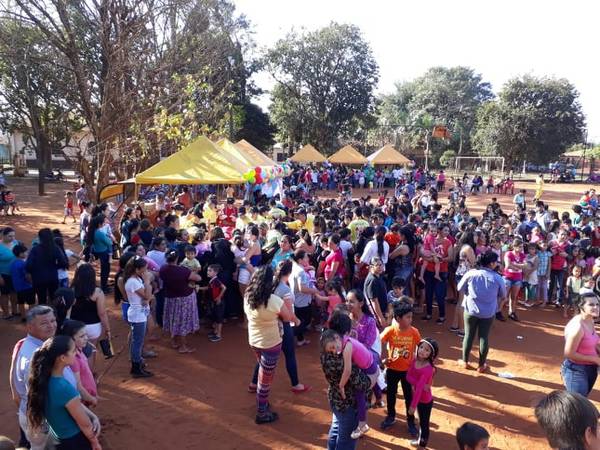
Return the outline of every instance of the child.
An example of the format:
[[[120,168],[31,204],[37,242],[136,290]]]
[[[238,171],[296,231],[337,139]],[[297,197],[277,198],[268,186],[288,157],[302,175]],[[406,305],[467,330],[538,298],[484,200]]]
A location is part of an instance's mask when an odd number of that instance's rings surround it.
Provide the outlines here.
[[[10,269],[14,289],[17,295],[17,302],[22,322],[25,322],[26,310],[26,304],[30,307],[35,304],[35,294],[31,282],[31,277],[27,272],[25,268],[27,256],[27,248],[21,244],[16,244],[12,250],[13,254],[16,258],[11,264]]]
[[[399,300],[404,296],[405,283],[404,279],[398,276],[394,276],[391,283],[392,289],[388,292],[387,296],[388,306]]]
[[[407,374],[407,381],[411,384],[413,391],[413,396],[408,413],[414,416],[415,411],[418,411],[420,430],[419,439],[410,442],[414,446],[422,450],[426,448],[429,436],[429,424],[433,403],[433,399],[431,391],[431,387],[435,370],[434,362],[438,355],[439,351],[438,343],[434,339],[426,338],[419,342],[417,348],[415,357],[411,364]]]
[[[384,430],[392,426],[395,422],[396,411],[395,407],[398,384],[401,383],[405,402],[408,428],[411,437],[416,438],[417,434],[414,414],[409,413],[412,400],[412,389],[406,377],[417,346],[421,339],[419,331],[411,326],[413,317],[413,310],[410,304],[402,302],[394,305],[393,310],[394,322],[381,333],[381,341],[387,353],[387,358],[382,359],[386,366],[387,402],[387,417],[381,424],[381,428]]]
[[[586,277],[582,277],[583,281],[583,285],[579,291],[579,295],[582,296],[588,294],[594,294],[595,280],[590,276],[584,276]]]
[[[227,288],[219,279],[218,275],[221,270],[221,266],[218,264],[210,264],[207,270],[207,275],[210,279],[208,287],[211,293],[211,298],[214,303],[212,309],[213,332],[208,335],[210,341],[215,343],[221,341],[222,337],[222,325],[224,320],[225,306],[223,299],[224,294]]]
[[[524,271],[524,277],[525,301],[524,306],[531,307],[537,303],[537,294],[538,278],[537,271],[539,264],[539,259],[537,255],[538,248],[535,243],[529,243],[527,247],[528,253],[526,259],[527,267]]]
[[[470,422],[466,422],[458,428],[456,432],[456,437],[459,449],[460,450],[488,450],[490,434],[484,428],[476,424]]]
[[[582,270],[581,266],[576,265],[572,269],[572,275],[567,278],[566,285],[566,295],[567,301],[563,308],[563,317],[566,318],[568,317],[568,310],[572,307],[577,304],[579,299],[580,291],[583,285]]]
[[[71,217],[73,219],[73,223],[76,223],[76,219],[73,212],[73,194],[71,191],[67,191],[65,195],[64,213],[63,222],[61,223],[65,224],[66,223],[66,219],[67,217]]]
[[[87,406],[97,406],[98,400],[97,387],[95,379],[89,366],[87,358],[83,352],[88,342],[88,337],[85,328],[85,323],[69,319],[65,321],[61,330],[62,335],[70,336],[74,340],[76,349],[74,362],[70,367],[74,373],[77,384],[77,389],[81,396],[83,403]]]
[[[434,278],[442,282],[440,275],[441,259],[443,256],[444,251],[442,247],[435,245],[436,239],[435,233],[433,229],[430,229],[427,236],[424,240],[424,250],[428,252],[432,258],[433,256],[435,275],[434,273]],[[422,266],[421,264],[419,280],[424,284],[425,284],[424,276],[428,265],[424,260]]]
[[[548,302],[548,285],[550,270],[550,264],[552,253],[548,250],[547,241],[539,241],[538,246],[539,250],[537,255],[539,263],[537,272],[538,278],[538,296],[539,302],[542,306],[546,306]]]
[[[326,313],[327,315],[325,324],[328,324],[331,317],[336,306],[344,302],[344,298],[342,290],[340,284],[335,281],[331,280],[325,284],[325,289],[326,295],[317,294],[313,295],[322,306],[326,307]]]
[[[187,268],[193,272],[197,274],[201,271],[201,266],[199,262],[196,258],[197,251],[195,247],[191,245],[187,245],[185,248],[185,257],[179,265]],[[197,285],[195,281],[189,281],[189,286],[196,289]]]
[[[325,331],[321,340],[324,352],[339,354],[343,353],[344,369],[339,384],[340,393],[344,399],[345,395],[345,386],[351,376],[352,364],[364,371],[371,381],[370,387],[373,388],[379,375],[379,359],[376,353],[354,338],[348,337],[352,327],[352,321],[348,315],[343,313],[337,313],[334,319],[336,327]],[[370,430],[366,420],[367,410],[367,392],[358,390],[355,394],[355,399],[357,407],[358,423],[357,427],[351,434],[352,439],[357,439]]]
[[[10,190],[7,190],[4,195],[4,200],[6,208],[6,213],[8,216],[9,210],[9,208],[12,212],[12,215],[15,215],[15,211],[21,211],[16,201],[15,196]]]
[[[519,208],[521,210],[526,210],[526,203],[525,196],[526,190],[522,189],[514,196],[513,200],[513,204]]]

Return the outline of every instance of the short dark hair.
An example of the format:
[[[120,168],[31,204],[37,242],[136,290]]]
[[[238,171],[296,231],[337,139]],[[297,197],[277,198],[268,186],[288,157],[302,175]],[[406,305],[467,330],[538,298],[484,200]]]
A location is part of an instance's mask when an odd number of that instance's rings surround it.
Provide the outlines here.
[[[15,245],[12,250],[14,256],[17,257],[21,257],[19,256],[27,251],[27,247],[25,245],[18,243],[20,244]]]
[[[589,427],[596,436],[598,421],[600,415],[595,406],[586,398],[580,394],[564,391],[553,391],[541,400],[535,408],[535,416],[546,436],[551,447],[563,449],[585,449],[585,433]]]
[[[222,269],[221,265],[219,264],[210,264],[207,269],[209,269],[217,273],[218,274]]]
[[[400,319],[405,315],[413,312],[413,308],[412,307],[409,303],[403,302],[396,302],[393,307],[393,315],[395,319]]]
[[[456,431],[456,439],[460,450],[465,450],[466,447],[475,448],[480,441],[484,439],[489,439],[490,436],[486,429],[474,423],[470,422],[464,422]]]
[[[329,329],[334,331],[343,336],[347,334],[351,331],[352,327],[352,321],[348,314],[344,312],[339,311],[335,311],[332,315],[329,321]]]

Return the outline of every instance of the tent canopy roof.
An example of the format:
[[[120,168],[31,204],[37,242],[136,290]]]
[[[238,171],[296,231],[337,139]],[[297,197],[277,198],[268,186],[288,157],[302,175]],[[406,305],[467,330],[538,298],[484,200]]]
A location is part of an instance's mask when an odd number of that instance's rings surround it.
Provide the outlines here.
[[[363,164],[367,162],[367,159],[354,148],[350,145],[346,145],[331,156],[328,159],[329,162],[337,164]]]
[[[374,165],[405,165],[410,163],[410,160],[403,155],[395,149],[392,145],[388,144],[383,147],[372,154],[366,158]]]
[[[255,165],[264,166],[273,166],[277,165],[277,163],[247,141],[242,139],[234,145],[257,162]]]
[[[204,136],[200,136],[192,143],[146,170],[136,175],[135,180],[136,184],[243,184],[243,173],[249,169],[243,162],[223,151]]]
[[[291,158],[292,161],[300,163],[312,163],[310,162],[321,163],[327,159],[320,153],[310,144],[306,144],[295,154]]]

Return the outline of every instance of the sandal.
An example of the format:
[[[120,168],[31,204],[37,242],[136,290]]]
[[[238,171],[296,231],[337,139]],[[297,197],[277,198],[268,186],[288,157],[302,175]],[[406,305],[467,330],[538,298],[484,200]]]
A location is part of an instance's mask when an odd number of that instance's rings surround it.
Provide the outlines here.
[[[489,366],[486,364],[483,365],[478,367],[477,370],[480,373],[488,373],[489,371]]]

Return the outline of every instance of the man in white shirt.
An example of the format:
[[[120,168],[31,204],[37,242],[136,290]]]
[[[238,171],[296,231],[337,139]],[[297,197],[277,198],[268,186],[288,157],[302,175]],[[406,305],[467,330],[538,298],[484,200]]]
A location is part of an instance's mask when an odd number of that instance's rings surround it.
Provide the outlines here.
[[[32,450],[45,450],[48,439],[48,428],[36,430],[30,429],[27,418],[27,396],[29,373],[31,361],[36,350],[41,347],[44,341],[54,336],[57,328],[56,317],[52,308],[45,305],[38,305],[29,310],[27,314],[27,336],[16,344],[13,350],[10,373],[10,386],[13,400],[18,407],[18,418],[20,426],[30,444]],[[97,436],[100,431],[100,423],[97,416],[84,407],[92,423]],[[66,380],[76,387],[77,383],[74,375],[70,367],[66,367],[63,374]]]

